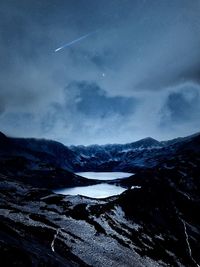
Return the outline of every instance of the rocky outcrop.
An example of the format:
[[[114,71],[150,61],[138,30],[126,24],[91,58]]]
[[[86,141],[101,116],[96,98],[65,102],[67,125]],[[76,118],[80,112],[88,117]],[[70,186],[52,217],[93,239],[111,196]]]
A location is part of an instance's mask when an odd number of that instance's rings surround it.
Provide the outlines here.
[[[135,175],[126,179],[120,179],[108,182],[121,185],[130,188],[120,195],[100,200],[77,196],[64,196],[55,194],[50,190],[57,182],[62,186],[62,181],[58,179],[60,174],[64,182],[73,183],[79,182],[84,184],[85,181],[62,169],[45,170],[30,169],[31,159],[26,163],[18,157],[14,159],[12,153],[6,157],[1,156],[0,183],[0,257],[5,266],[113,266],[144,266],[177,266],[193,267],[200,265],[200,221],[199,217],[200,209],[200,181],[199,177],[200,169],[200,137],[197,135],[186,140],[170,144],[170,149],[164,147],[167,157],[155,158],[157,162],[154,167],[140,168]],[[47,186],[48,182],[52,186]]]

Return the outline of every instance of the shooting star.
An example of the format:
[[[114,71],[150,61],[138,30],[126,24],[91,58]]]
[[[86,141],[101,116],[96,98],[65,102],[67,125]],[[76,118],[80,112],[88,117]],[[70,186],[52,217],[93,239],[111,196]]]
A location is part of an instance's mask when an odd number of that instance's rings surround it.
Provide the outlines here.
[[[63,45],[60,47],[54,50],[54,52],[57,52],[67,47],[69,47],[74,44],[92,35],[96,33],[98,30],[91,32],[83,36],[79,37],[79,38],[72,41]]]

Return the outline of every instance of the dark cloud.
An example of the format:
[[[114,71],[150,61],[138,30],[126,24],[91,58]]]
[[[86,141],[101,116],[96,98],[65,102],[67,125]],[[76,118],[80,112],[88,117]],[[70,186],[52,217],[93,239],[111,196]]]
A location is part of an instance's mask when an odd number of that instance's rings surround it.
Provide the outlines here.
[[[44,137],[56,139],[66,143],[125,142],[141,138],[149,135],[162,139],[183,135],[198,130],[199,125],[197,121],[199,97],[200,37],[200,0],[175,0],[171,1],[159,0],[109,0],[78,0],[58,1],[54,0],[34,1],[28,1],[0,0],[0,55],[1,59],[0,88],[0,122],[2,130],[14,135]],[[95,30],[99,32],[72,46],[57,53],[53,52],[59,46]],[[192,84],[192,89],[182,89],[187,84]],[[193,92],[194,98],[188,93]]]
[[[80,82],[71,82],[64,90],[63,100],[62,103],[52,103],[46,112],[42,115],[40,123],[40,131],[51,137],[52,132],[55,136],[66,134],[65,141],[66,139],[70,143],[80,144],[80,135],[84,143],[89,144],[96,142],[100,143],[109,142],[110,136],[113,132],[118,133],[123,132],[123,124],[125,124],[132,119],[134,112],[137,108],[138,102],[136,98],[122,97],[112,97],[107,95],[106,92],[94,83],[88,83],[84,81]],[[120,136],[116,135],[112,137],[116,142]],[[105,133],[107,133],[108,138],[105,138]],[[60,136],[60,140],[64,139]]]
[[[97,118],[104,118],[108,116],[112,116],[117,114],[123,116],[128,116],[133,114],[136,104],[137,106],[137,100],[132,97],[125,97],[119,96],[111,97],[107,95],[108,94],[95,83],[80,82],[78,83],[71,83],[67,88],[66,86],[65,92],[66,98],[71,97],[69,96],[74,95],[74,100],[72,100],[78,112],[88,117]]]
[[[165,124],[167,123],[183,124],[187,123],[191,121],[199,120],[200,116],[200,93],[199,88],[196,88],[191,85],[187,85],[180,88],[178,91],[172,92],[171,91],[167,98],[166,103],[163,109],[163,120]]]

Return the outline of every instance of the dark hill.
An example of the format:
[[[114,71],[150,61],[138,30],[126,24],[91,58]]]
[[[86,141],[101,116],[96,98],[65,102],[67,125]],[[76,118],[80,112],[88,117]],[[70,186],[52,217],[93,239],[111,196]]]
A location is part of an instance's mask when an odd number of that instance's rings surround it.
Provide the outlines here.
[[[157,266],[188,267],[200,266],[200,221],[199,217],[200,209],[200,181],[199,177],[200,169],[200,134],[188,137],[160,143],[156,145],[154,141],[147,139],[148,144],[145,148],[140,145],[133,149],[126,145],[126,153],[123,145],[94,146],[90,148],[73,147],[70,151],[59,143],[44,140],[8,138],[1,133],[0,138],[1,145],[0,151],[0,257],[5,266],[96,266],[153,267]],[[78,164],[77,157],[85,157],[87,152],[88,161],[84,166],[88,166],[88,162],[92,161],[91,166],[99,168],[107,156],[119,157],[122,168],[136,169],[135,164],[141,163],[135,175],[126,179],[111,182],[130,188],[120,195],[102,200],[92,199],[80,196],[63,196],[54,194],[46,188],[63,186],[84,185],[87,181],[62,168],[59,158],[59,151],[63,152],[62,156],[69,157],[71,164]],[[94,159],[102,162],[98,165],[94,165]],[[109,161],[107,166],[110,171],[112,166]],[[54,162],[57,156],[59,161]]]

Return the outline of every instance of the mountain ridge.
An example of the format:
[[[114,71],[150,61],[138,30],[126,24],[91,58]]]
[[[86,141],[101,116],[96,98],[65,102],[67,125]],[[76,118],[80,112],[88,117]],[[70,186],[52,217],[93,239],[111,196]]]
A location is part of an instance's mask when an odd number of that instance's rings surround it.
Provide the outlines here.
[[[185,140],[166,145],[158,149],[146,149],[125,153],[122,157],[128,162],[121,167],[134,171],[135,157],[144,164],[140,166],[132,177],[110,181],[109,183],[122,186],[128,188],[122,194],[98,200],[81,196],[64,196],[53,193],[48,184],[66,186],[86,185],[89,179],[85,180],[64,169],[60,169],[51,162],[55,157],[49,159],[46,155],[17,146],[17,149],[23,149],[23,154],[12,150],[12,142],[8,142],[11,150],[5,155],[4,147],[0,146],[0,257],[6,266],[60,267],[73,266],[92,266],[97,267],[102,266],[147,267],[197,267],[200,262],[200,221],[199,217],[200,209],[200,181],[199,177],[200,169],[200,135],[198,134]],[[36,170],[28,165],[35,163],[36,158],[39,162]],[[116,168],[108,161],[108,170]],[[92,167],[99,167],[94,159]],[[59,181],[62,176],[64,181]]]
[[[189,146],[189,142],[200,136],[200,132],[187,137],[183,137],[165,141],[158,141],[149,137],[131,143],[125,144],[94,145],[88,146],[66,146],[56,141],[43,139],[27,138],[14,138],[8,137],[2,133],[0,136],[0,146],[1,144],[0,156],[12,155],[17,157],[22,156],[28,161],[32,160],[32,168],[41,169],[41,163],[48,168],[60,168],[70,172],[91,171],[95,170],[98,171],[132,171],[135,169],[154,166],[160,162],[164,158],[175,155],[176,151],[185,145]]]

